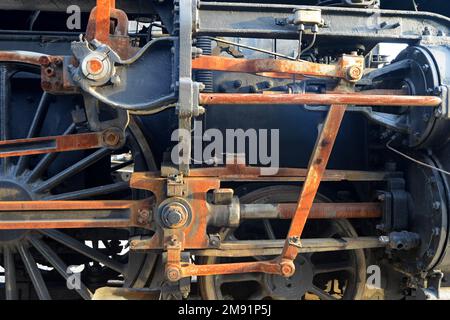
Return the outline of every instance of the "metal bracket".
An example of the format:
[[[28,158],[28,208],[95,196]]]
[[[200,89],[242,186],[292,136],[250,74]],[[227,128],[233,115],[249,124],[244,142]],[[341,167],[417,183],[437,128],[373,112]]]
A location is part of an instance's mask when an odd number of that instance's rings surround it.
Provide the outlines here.
[[[137,52],[132,58],[124,60],[109,46],[94,40],[90,42],[82,41],[72,43],[72,50],[74,55],[81,64],[77,67],[69,64],[69,69],[75,82],[87,93],[102,102],[113,107],[137,112],[156,113],[172,105],[176,100],[174,72],[175,68],[174,61],[174,49],[175,38],[169,37],[151,41]],[[99,61],[101,56],[102,67],[109,70],[96,80],[89,75],[89,68],[82,68],[92,61]],[[158,64],[150,63],[150,61],[158,60]]]
[[[186,190],[186,186],[183,180],[183,175],[172,175],[168,177],[167,182],[167,197],[183,197],[185,194]]]
[[[292,236],[294,237],[290,237],[288,240],[289,245],[299,248],[303,248],[302,247],[301,241],[299,236]]]
[[[204,113],[204,109],[199,106],[199,95],[202,84],[192,81],[192,60],[193,56],[192,37],[192,33],[195,22],[197,18],[195,13],[197,9],[193,0],[185,0],[182,5],[177,6],[179,13],[179,43],[178,47],[179,57],[179,76],[178,85],[179,95],[177,109],[179,120],[179,130],[186,130],[191,131],[191,118]],[[182,139],[181,134],[179,137],[179,144],[182,154],[178,160],[179,172],[188,176],[189,173],[191,149],[191,139]]]

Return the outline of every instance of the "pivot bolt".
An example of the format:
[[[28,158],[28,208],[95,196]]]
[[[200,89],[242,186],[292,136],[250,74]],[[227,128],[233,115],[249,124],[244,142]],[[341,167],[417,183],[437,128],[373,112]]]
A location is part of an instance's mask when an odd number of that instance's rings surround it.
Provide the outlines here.
[[[176,208],[171,208],[167,211],[166,218],[167,222],[171,225],[176,225],[180,223],[183,219],[183,213],[181,212],[175,207]]]
[[[42,56],[39,58],[39,62],[42,66],[46,67],[50,65],[50,60],[48,56]]]
[[[81,66],[81,70],[83,74],[87,79],[95,81],[107,81],[111,75],[113,67],[106,55],[95,52],[86,56],[82,61]]]
[[[295,271],[295,267],[294,263],[290,260],[285,260],[280,263],[280,269],[282,276],[286,277],[290,277],[294,275]]]
[[[166,278],[170,281],[175,282],[180,280],[181,278],[181,272],[180,268],[173,266],[171,266],[167,268],[166,273]]]
[[[353,66],[349,67],[349,68],[347,72],[348,78],[348,79],[354,81],[359,80],[362,76],[362,69],[358,66]]]
[[[183,226],[187,223],[189,217],[189,213],[186,207],[181,203],[177,202],[173,202],[166,205],[162,208],[161,213],[161,220],[165,227],[170,228],[179,228]]]
[[[97,58],[93,58],[89,60],[88,60],[86,64],[86,70],[90,73],[88,74],[96,75],[100,74],[103,70],[103,64],[101,60]]]
[[[138,216],[137,220],[138,224],[143,225],[147,224],[150,214],[149,210],[145,209],[139,209],[138,212]]]
[[[103,141],[106,147],[116,147],[120,144],[121,140],[121,135],[118,130],[111,129],[107,129],[103,134]]]

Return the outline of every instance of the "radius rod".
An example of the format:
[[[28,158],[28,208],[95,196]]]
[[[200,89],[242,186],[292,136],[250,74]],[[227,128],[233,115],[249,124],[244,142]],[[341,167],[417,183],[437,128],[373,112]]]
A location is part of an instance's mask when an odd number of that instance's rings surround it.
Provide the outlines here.
[[[123,133],[120,129],[111,128],[100,132],[94,132],[66,135],[43,137],[8,140],[0,141],[0,158],[15,157],[70,151],[84,150],[104,147],[107,148],[119,148],[124,140]]]

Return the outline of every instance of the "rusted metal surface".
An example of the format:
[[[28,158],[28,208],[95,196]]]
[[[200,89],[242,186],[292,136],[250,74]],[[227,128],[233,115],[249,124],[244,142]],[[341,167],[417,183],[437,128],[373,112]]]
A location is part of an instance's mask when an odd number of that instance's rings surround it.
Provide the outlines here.
[[[220,247],[216,249],[193,250],[192,255],[205,256],[238,257],[263,256],[272,256],[281,254],[284,244],[284,240],[260,240],[256,241],[252,240],[246,241],[243,240],[239,241],[229,241],[221,243]],[[325,252],[332,251],[377,248],[386,246],[387,242],[377,237],[358,237],[352,238],[333,239],[327,238],[301,239],[301,247],[297,247],[298,253]]]
[[[380,203],[313,203],[308,219],[356,219],[379,218],[382,214],[382,209]],[[283,203],[281,204],[241,204],[240,209],[241,219],[291,219],[295,214],[297,205],[294,203]]]
[[[442,102],[441,98],[433,96],[409,96],[401,95],[397,96],[391,95],[375,95],[356,93],[341,93],[311,94],[307,93],[303,94],[236,94],[208,93],[200,93],[200,104],[205,105],[275,105],[290,104],[327,105],[335,104],[365,106],[412,106],[435,107],[439,106]]]
[[[181,267],[181,277],[196,276],[219,275],[224,274],[247,273],[260,272],[272,274],[281,274],[280,265],[271,261],[259,261],[257,262],[249,262],[235,263],[221,264],[199,265],[189,264]]]
[[[12,62],[29,64],[39,66],[46,64],[50,56],[34,52],[22,51],[0,51],[0,61],[5,62]]]
[[[184,277],[244,273],[250,273],[254,272],[285,275],[295,272],[294,264],[289,260],[283,259],[281,260],[277,259],[264,261],[201,265],[179,262],[176,253],[170,260],[166,267],[166,275],[169,280],[176,281]],[[281,254],[284,246],[284,240],[260,240],[256,241],[237,241],[223,242],[219,248],[196,250],[192,250],[191,253],[198,256],[240,257],[263,256],[272,256]],[[293,248],[300,253],[323,252],[332,251],[377,248],[386,246],[386,241],[376,237],[358,237],[354,238],[331,239],[327,238],[319,239],[305,239],[301,241],[301,246]]]
[[[94,38],[101,42],[106,43],[109,41],[109,37],[111,29],[111,9],[113,8],[111,5],[111,0],[97,0],[97,4],[95,8],[91,11],[91,15],[89,19],[88,28],[86,34],[89,38],[87,39],[91,40]],[[93,19],[95,23],[90,23]],[[93,36],[93,38],[90,37]]]
[[[222,167],[195,168],[190,171],[190,177],[215,177],[223,181],[304,181],[307,173],[307,169],[301,168],[279,168],[277,173],[269,176],[261,174],[261,168],[259,167],[248,166],[235,162]],[[345,180],[352,181],[382,181],[386,179],[388,173],[381,171],[366,171],[344,170],[326,170],[323,177],[323,181],[341,181]],[[140,176],[147,175],[144,173],[136,173],[133,177],[137,179]],[[149,174],[148,178],[154,177],[156,174]]]
[[[150,228],[150,217],[149,213],[154,202],[150,199],[143,200],[129,201],[112,200],[108,201],[0,201],[0,230],[27,229],[47,229],[70,228],[124,228],[133,227]],[[143,220],[142,216],[146,214],[147,219]]]
[[[10,140],[0,141],[0,158],[31,155],[51,153],[54,152],[59,152],[90,149],[109,146],[110,147],[114,147],[109,140],[105,140],[105,132],[96,132],[92,133],[86,133],[69,135],[23,139]]]
[[[62,56],[54,56],[46,55],[34,52],[20,51],[0,51],[0,61],[3,62],[22,63],[28,65],[36,66],[41,68],[41,85],[43,90],[52,93],[73,93],[78,92],[78,88],[73,83],[70,75],[68,72],[67,68],[64,68],[64,63],[68,64],[71,58]]]
[[[351,81],[356,81],[362,78],[364,65],[364,58],[358,56],[344,55],[336,65],[319,64],[306,61],[296,61],[277,59],[241,59],[229,58],[221,56],[201,56],[192,60],[192,66],[193,69],[251,73],[272,77],[281,78],[288,78],[294,75],[301,75],[321,77],[341,78]]]
[[[283,251],[282,258],[293,261],[297,255],[297,249],[288,240],[292,238],[300,238],[316,195],[334,145],[346,108],[344,105],[332,105],[330,109],[313,151],[308,167],[308,172],[299,197],[297,204],[296,212],[292,220]]]

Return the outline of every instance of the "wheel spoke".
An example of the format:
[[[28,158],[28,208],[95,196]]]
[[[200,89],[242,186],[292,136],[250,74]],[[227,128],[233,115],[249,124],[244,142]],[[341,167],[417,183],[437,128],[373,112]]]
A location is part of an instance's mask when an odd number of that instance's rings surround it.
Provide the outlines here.
[[[48,107],[49,94],[45,91],[42,95],[38,106],[31,124],[26,138],[31,138],[35,137],[38,131],[41,127],[44,117]],[[28,164],[30,158],[27,156],[23,156],[19,158],[19,159],[15,169],[15,174],[16,176],[22,173]]]
[[[325,291],[313,285],[309,290],[309,292],[313,294],[318,296],[321,300],[338,300],[337,298],[331,295]]]
[[[38,193],[44,192],[48,191],[62,183],[65,180],[82,171],[91,165],[102,159],[104,157],[112,151],[106,148],[101,148],[78,162],[67,168],[51,178],[45,181],[33,190],[33,192]]]
[[[23,244],[19,244],[17,248],[24,264],[30,277],[36,292],[40,300],[51,300],[51,298],[42,276],[33,257],[27,248],[25,248]]]
[[[17,290],[16,275],[13,253],[9,247],[4,247],[4,256],[5,278],[5,284],[6,300],[17,300],[18,298]]]
[[[124,274],[125,270],[125,266],[124,265],[113,260],[105,255],[94,249],[89,247],[75,239],[59,231],[55,230],[40,230],[41,233],[70,248],[77,252],[86,256],[94,260],[119,273]]]
[[[95,196],[109,194],[114,192],[128,190],[129,188],[129,182],[119,182],[112,184],[96,187],[90,188],[72,192],[54,195],[49,195],[51,196],[44,197],[44,200],[72,200],[83,199]]]
[[[68,271],[68,267],[52,249],[46,244],[34,235],[30,235],[26,237],[31,243],[40,253],[57,271],[66,281],[69,279],[70,275],[67,271]],[[92,294],[88,288],[82,283],[80,283],[80,288],[75,289],[77,292],[83,299],[88,300],[92,299]]]
[[[27,175],[26,182],[28,183],[33,182],[43,175],[44,171],[48,168],[55,159],[57,157],[58,153],[48,153],[43,157],[28,176]],[[63,134],[63,135],[67,135],[73,133],[75,130],[76,126],[73,122],[66,130]]]
[[[315,264],[314,267],[314,274],[320,274],[336,272],[343,271],[351,272],[353,271],[353,267],[351,265],[350,266],[348,261],[346,262],[335,262],[325,263]]]

